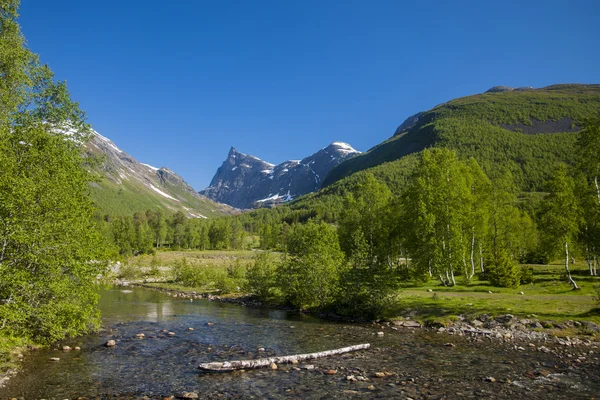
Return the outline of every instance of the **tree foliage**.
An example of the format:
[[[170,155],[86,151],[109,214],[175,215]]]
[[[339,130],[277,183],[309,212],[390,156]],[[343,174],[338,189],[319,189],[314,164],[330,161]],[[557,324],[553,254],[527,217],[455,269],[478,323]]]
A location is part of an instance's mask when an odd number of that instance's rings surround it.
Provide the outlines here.
[[[4,332],[29,337],[41,342],[47,342],[89,331],[98,325],[97,297],[95,286],[97,274],[104,272],[107,247],[93,217],[94,208],[89,198],[89,182],[93,179],[85,168],[88,161],[81,156],[81,144],[86,138],[87,127],[77,103],[71,101],[64,82],[56,82],[49,68],[39,63],[38,57],[27,49],[17,22],[19,1],[3,0],[0,4],[0,266],[0,329]]]

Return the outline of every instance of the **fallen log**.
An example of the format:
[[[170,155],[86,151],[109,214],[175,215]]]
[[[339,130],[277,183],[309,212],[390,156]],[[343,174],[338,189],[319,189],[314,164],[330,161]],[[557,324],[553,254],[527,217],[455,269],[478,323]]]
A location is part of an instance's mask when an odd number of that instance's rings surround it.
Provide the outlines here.
[[[297,361],[301,361],[331,356],[358,350],[369,349],[371,345],[367,343],[331,350],[321,352],[283,356],[265,358],[250,360],[241,360],[222,362],[201,363],[198,368],[205,371],[230,371],[242,369],[252,369],[270,366],[271,364],[290,363]]]

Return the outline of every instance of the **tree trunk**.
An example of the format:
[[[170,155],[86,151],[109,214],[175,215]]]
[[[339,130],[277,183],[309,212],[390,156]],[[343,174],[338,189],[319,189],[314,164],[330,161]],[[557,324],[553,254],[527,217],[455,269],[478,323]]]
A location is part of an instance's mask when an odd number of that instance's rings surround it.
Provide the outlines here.
[[[591,277],[592,276],[594,276],[594,260],[590,253],[589,247],[590,246],[586,245],[586,261],[588,265]]]
[[[469,278],[469,279],[473,278],[473,277],[475,273],[474,251],[475,245],[475,236],[474,229],[472,230],[471,247],[470,257],[471,267],[471,272]]]
[[[480,267],[482,273],[485,272],[484,267],[484,260],[482,248],[482,247],[480,242],[479,249]]]
[[[447,284],[442,275],[443,274],[439,274],[439,277],[440,281],[443,286],[447,286]]]
[[[249,369],[265,367],[269,366],[274,363],[291,363],[295,361],[301,361],[320,358],[335,355],[342,354],[353,351],[368,349],[371,347],[368,343],[315,353],[302,354],[264,358],[252,360],[241,360],[225,362],[219,362],[201,363],[198,367],[199,369],[207,371],[230,371],[242,369]]]
[[[596,176],[594,176],[594,181],[596,189],[598,201],[598,202],[600,206],[600,189],[598,181],[598,177]]]
[[[576,283],[573,279],[570,272],[569,267],[569,258],[568,243],[569,242],[565,241],[565,265],[567,276],[569,281],[573,286],[573,290],[578,290],[579,288]]]

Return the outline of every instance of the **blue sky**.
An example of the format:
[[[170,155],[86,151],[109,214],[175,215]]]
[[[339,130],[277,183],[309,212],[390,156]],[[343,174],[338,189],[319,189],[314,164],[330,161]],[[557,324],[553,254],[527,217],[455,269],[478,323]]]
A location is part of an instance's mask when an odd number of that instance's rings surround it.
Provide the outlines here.
[[[73,98],[79,101],[93,127],[141,162],[172,168],[197,190],[206,187],[232,145],[241,151],[274,163],[305,157],[334,141],[346,141],[362,152],[388,138],[407,116],[460,96],[480,93],[495,85],[543,87],[555,83],[600,83],[600,1],[465,1],[239,0],[158,1],[146,0],[22,0],[20,24],[30,47],[61,79],[66,80]]]

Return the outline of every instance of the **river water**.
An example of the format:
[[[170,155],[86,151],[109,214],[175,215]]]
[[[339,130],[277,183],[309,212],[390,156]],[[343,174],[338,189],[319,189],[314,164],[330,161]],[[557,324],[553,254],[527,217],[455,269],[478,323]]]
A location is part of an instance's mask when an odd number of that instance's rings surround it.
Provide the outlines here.
[[[25,357],[22,370],[0,390],[0,399],[132,399],[180,396],[185,392],[197,392],[200,398],[281,398],[314,399],[351,398],[439,398],[499,398],[588,399],[600,395],[598,353],[590,354],[591,348],[570,349],[572,355],[543,353],[525,346],[525,350],[515,350],[514,344],[486,341],[480,342],[430,331],[330,322],[277,310],[250,308],[210,301],[177,299],[158,291],[139,288],[113,288],[102,293],[100,304],[104,328],[98,333],[62,343],[52,348],[32,352]],[[277,370],[266,369],[218,373],[203,373],[196,368],[199,363],[321,351],[362,343],[371,343],[372,349],[309,362],[315,369],[305,369],[306,365],[280,365]],[[63,345],[80,346],[81,350],[61,351]],[[116,340],[117,346],[108,349],[104,344],[109,339]],[[324,374],[328,370],[336,370],[335,375]],[[143,340],[135,336],[140,333],[146,334]],[[171,337],[163,330],[176,333]],[[485,381],[492,376],[496,382]],[[61,361],[50,361],[57,356]]]

